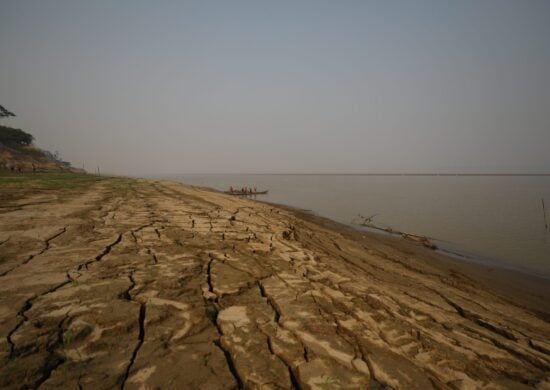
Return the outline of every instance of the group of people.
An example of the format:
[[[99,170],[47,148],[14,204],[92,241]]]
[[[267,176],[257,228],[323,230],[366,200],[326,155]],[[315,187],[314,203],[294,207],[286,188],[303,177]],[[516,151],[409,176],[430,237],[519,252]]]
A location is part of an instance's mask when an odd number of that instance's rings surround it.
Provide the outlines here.
[[[252,188],[245,186],[240,189],[241,190],[235,189],[232,187],[234,186],[230,186],[229,191],[231,193],[251,194],[253,194],[257,192],[256,189],[256,187]]]

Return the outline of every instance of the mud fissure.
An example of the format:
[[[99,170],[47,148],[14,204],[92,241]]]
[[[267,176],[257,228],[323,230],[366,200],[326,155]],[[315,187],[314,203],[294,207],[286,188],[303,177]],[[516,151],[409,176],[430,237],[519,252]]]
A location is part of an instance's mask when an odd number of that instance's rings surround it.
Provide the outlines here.
[[[241,378],[238,373],[233,360],[229,351],[224,348],[223,348],[222,344],[220,340],[215,340],[214,343],[224,354],[228,367],[235,380],[237,383],[238,389],[244,389],[243,382]],[[218,327],[218,332],[220,332],[220,330]]]
[[[104,248],[102,252],[93,259],[79,265],[77,268],[78,271],[82,270],[82,268],[84,268],[88,269],[88,265],[92,264],[92,263],[101,261],[104,257],[110,253],[113,247],[120,243],[122,239],[122,233],[120,233],[116,239],[111,243]]]
[[[50,242],[63,234],[67,231],[67,226],[66,226],[62,228],[62,230],[53,235],[54,236],[49,237],[44,241],[45,245],[43,249],[37,253],[29,255],[26,259],[19,264],[8,270],[0,274],[0,277],[6,276],[8,274],[18,268],[30,262],[34,258],[43,254],[50,249]],[[4,241],[5,242],[9,240]]]
[[[55,370],[65,362],[65,358],[58,353],[57,348],[63,345],[64,335],[63,325],[68,320],[68,312],[64,317],[58,324],[56,335],[56,341],[47,346],[48,355],[45,363],[41,370],[41,376],[34,385],[34,389],[37,389],[45,382],[50,378],[53,371]]]
[[[139,328],[138,341],[135,347],[128,365],[122,380],[121,386],[121,390],[123,390],[130,373],[132,367],[134,363],[138,353],[144,341],[145,333],[145,326],[146,306],[144,303],[140,303],[140,307],[138,320]]]
[[[10,346],[10,350],[9,359],[12,359],[16,357],[15,355],[16,351],[15,350],[16,346],[12,339],[12,337],[23,324],[30,319],[26,316],[26,312],[31,309],[35,300],[46,295],[54,292],[63,287],[72,281],[69,279],[57,285],[38,295],[33,296],[26,301],[18,312],[17,315],[22,318],[20,320],[12,330],[8,333],[7,337],[7,341]]]

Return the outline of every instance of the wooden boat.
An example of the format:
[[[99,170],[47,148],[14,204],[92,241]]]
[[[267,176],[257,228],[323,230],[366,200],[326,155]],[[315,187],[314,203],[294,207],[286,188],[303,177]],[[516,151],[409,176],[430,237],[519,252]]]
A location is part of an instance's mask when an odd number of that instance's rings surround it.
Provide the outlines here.
[[[266,191],[247,192],[237,191],[230,192],[232,191],[225,191],[224,193],[232,195],[245,196],[254,195],[258,195],[267,194],[268,192],[268,190],[264,190]]]

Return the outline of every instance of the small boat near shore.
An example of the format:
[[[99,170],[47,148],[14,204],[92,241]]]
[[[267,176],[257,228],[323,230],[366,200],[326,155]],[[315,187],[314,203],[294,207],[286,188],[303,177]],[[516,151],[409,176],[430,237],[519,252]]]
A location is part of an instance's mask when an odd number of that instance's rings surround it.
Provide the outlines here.
[[[246,192],[240,191],[224,191],[224,193],[232,195],[244,196],[255,195],[261,195],[266,194],[268,193],[268,189],[264,191]]]

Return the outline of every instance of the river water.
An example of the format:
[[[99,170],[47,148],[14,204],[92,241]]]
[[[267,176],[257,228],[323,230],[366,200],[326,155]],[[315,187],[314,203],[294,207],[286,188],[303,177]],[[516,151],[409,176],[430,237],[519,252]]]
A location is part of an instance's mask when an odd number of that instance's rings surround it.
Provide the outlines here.
[[[404,232],[428,236],[435,239],[438,246],[442,249],[466,256],[468,261],[478,261],[535,274],[550,279],[550,231],[545,230],[541,199],[545,198],[547,218],[550,224],[550,176],[378,176],[356,175],[288,175],[210,174],[206,175],[169,175],[161,178],[180,181],[188,184],[226,190],[231,186],[238,188],[246,186],[269,190],[268,195],[260,195],[258,199],[305,209],[342,223],[351,224],[358,215],[368,216],[376,214],[373,220],[375,224]]]

